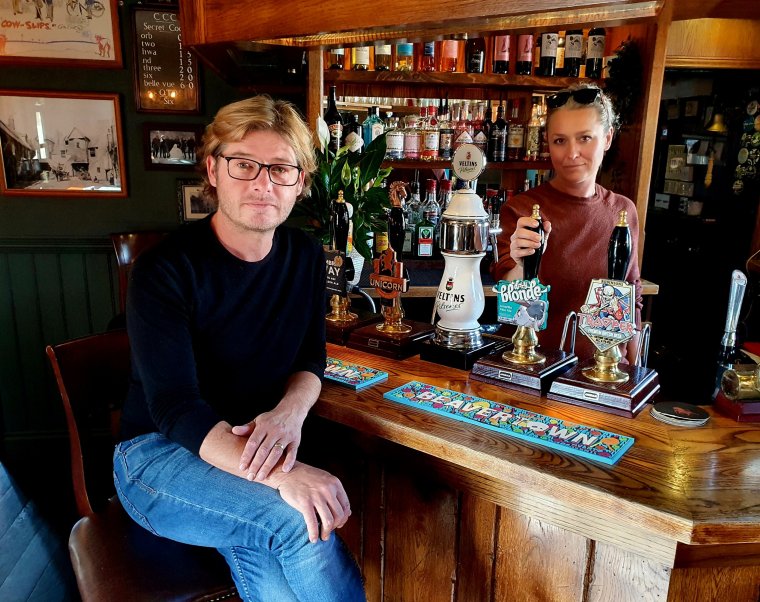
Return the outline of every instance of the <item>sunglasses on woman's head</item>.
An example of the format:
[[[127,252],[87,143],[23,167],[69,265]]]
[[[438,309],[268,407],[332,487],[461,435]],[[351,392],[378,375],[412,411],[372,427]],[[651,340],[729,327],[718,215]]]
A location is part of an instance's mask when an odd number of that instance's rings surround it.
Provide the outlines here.
[[[554,94],[547,96],[546,101],[548,108],[552,109],[556,109],[566,104],[568,100],[572,97],[575,102],[586,105],[594,103],[601,93],[601,89],[596,87],[591,87],[587,88],[581,88],[571,91],[567,90],[558,92]]]

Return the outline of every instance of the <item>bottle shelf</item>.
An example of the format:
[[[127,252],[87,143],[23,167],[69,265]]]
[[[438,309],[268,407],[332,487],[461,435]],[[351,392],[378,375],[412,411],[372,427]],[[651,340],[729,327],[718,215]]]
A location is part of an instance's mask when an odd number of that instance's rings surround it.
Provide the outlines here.
[[[360,71],[326,70],[324,74],[324,82],[329,85],[336,84],[380,84],[425,85],[469,87],[529,88],[533,90],[556,90],[568,87],[572,84],[583,81],[587,82],[598,81],[587,78],[528,76],[505,74],[481,74],[450,72],[423,72],[377,71]]]
[[[494,169],[506,171],[537,170],[547,170],[552,168],[551,160],[541,160],[533,161],[519,160],[517,161],[495,162],[490,162],[486,164],[486,169]],[[420,160],[385,160],[382,164],[383,167],[392,167],[398,169],[449,169],[451,166],[451,161],[446,159],[426,161]]]

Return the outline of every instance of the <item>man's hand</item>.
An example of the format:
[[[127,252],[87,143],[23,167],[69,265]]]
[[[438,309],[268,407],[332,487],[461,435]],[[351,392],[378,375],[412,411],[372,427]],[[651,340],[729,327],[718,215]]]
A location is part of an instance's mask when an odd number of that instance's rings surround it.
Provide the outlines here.
[[[266,483],[277,487],[283,500],[302,514],[306,523],[310,542],[315,543],[321,535],[322,540],[327,541],[332,531],[343,526],[351,515],[349,500],[341,483],[336,477],[320,469],[298,462],[289,473],[277,473]]]
[[[240,458],[239,471],[247,472],[248,480],[262,481],[270,475],[277,464],[282,460],[282,472],[289,472],[294,466],[301,440],[301,430],[308,411],[316,400],[321,389],[320,379],[310,372],[298,372],[291,376],[286,386],[286,392],[279,404],[272,410],[261,414],[248,424],[232,427],[233,435],[249,438]]]

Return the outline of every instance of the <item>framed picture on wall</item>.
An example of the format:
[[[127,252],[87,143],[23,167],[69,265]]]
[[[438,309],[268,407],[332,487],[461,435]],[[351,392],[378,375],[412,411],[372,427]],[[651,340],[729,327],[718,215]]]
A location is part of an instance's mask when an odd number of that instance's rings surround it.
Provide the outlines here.
[[[148,123],[143,125],[143,151],[146,169],[153,170],[181,170],[192,171],[196,165],[196,147],[200,142],[203,130],[203,126],[199,124],[186,124]]]
[[[0,187],[5,195],[32,196],[127,197],[124,147],[118,94],[0,90],[0,153],[2,160]]]
[[[215,210],[215,204],[204,196],[203,189],[203,184],[201,180],[191,179],[182,179],[178,181],[178,199],[179,213],[181,222],[188,222],[204,218]]]
[[[119,32],[117,0],[7,0],[0,3],[0,64],[41,66],[121,68],[123,64]]]

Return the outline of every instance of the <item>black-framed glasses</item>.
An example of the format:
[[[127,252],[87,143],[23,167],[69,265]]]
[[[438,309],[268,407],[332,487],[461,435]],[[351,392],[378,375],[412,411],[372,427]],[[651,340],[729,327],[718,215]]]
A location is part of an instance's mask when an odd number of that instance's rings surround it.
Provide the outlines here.
[[[589,87],[587,88],[581,88],[574,90],[564,90],[546,97],[546,103],[549,109],[556,109],[566,104],[568,100],[572,97],[575,102],[585,105],[594,103],[601,94],[601,89],[597,87]]]
[[[270,181],[274,184],[282,186],[292,186],[297,185],[302,168],[294,165],[286,164],[265,164],[249,158],[219,155],[226,160],[228,173],[230,177],[234,179],[247,181],[254,180],[258,177],[262,168],[266,168]]]

